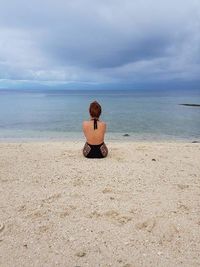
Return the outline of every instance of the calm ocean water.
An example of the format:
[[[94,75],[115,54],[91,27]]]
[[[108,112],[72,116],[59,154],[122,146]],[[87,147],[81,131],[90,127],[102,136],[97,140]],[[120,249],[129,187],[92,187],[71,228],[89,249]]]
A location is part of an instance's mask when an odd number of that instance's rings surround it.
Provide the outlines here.
[[[89,91],[40,90],[0,90],[0,140],[11,139],[83,139],[82,128],[82,121],[89,119],[88,108],[90,102],[97,100],[102,106],[103,111],[101,118],[107,122],[107,131],[106,140],[200,140],[200,108],[184,106],[178,104],[187,103],[200,104],[200,90],[152,91],[154,90],[136,91],[127,91],[123,90],[111,91]],[[128,137],[122,136],[129,133]]]

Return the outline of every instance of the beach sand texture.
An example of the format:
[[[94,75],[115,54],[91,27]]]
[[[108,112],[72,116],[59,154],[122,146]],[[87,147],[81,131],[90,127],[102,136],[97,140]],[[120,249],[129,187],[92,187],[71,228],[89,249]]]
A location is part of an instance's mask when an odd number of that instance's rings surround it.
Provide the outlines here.
[[[168,266],[183,266],[187,267],[200,266],[200,144],[185,143],[125,142],[106,142],[110,153],[106,159],[88,159],[83,157],[82,152],[83,142],[64,141],[55,142],[0,143],[0,266],[7,267],[20,266],[48,266],[83,267],[88,266],[113,267]]]

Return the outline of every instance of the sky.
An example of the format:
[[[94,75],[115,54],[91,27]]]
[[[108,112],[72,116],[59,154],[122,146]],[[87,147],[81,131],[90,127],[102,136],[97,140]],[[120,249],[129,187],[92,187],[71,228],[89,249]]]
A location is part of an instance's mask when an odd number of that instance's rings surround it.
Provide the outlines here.
[[[70,88],[95,87],[99,88],[108,87],[113,88],[127,85],[131,88],[161,85],[176,87],[185,84],[200,88],[200,0],[125,0],[121,1],[115,0],[56,0],[33,0],[9,0],[5,1],[0,0],[0,88],[35,88],[40,86]]]

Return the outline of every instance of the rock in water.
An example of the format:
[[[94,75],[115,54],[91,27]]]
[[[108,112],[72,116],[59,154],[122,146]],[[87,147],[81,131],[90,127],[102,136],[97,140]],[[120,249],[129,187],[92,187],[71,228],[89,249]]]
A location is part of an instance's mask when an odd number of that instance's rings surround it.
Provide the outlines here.
[[[181,104],[178,105],[188,106],[195,107],[200,107],[200,104],[194,104],[185,103]]]

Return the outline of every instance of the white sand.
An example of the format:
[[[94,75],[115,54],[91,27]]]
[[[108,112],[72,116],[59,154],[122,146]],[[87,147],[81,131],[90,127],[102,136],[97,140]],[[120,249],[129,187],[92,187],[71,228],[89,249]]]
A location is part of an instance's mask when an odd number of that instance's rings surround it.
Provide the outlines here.
[[[184,143],[125,143],[107,142],[109,156],[105,159],[87,159],[82,156],[81,150],[84,144],[80,142],[6,143],[0,143],[0,266],[6,267],[57,266],[73,267],[98,266],[131,267],[148,266],[185,266],[189,267],[200,266],[200,144]]]

